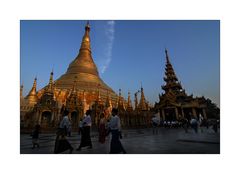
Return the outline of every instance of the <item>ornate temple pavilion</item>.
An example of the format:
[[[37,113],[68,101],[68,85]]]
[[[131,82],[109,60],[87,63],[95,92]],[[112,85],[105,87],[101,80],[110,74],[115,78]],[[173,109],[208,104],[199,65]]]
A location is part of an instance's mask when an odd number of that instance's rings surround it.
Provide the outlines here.
[[[193,116],[198,117],[200,113],[205,119],[207,117],[205,112],[206,106],[206,101],[204,97],[198,97],[194,98],[193,95],[187,95],[180,82],[179,82],[169,58],[167,50],[165,50],[166,57],[165,78],[164,76],[165,85],[162,86],[163,91],[164,89],[164,94],[159,95],[159,102],[155,104],[155,109],[159,110],[162,118],[164,120],[168,120],[170,121],[175,120],[179,120],[183,118],[191,119],[189,118]]]

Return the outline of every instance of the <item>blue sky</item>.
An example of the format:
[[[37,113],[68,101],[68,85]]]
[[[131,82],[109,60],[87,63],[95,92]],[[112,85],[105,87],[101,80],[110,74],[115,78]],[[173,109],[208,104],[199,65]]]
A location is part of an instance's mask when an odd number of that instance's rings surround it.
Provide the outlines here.
[[[120,87],[123,94],[127,99],[127,91],[131,92],[131,96],[133,101],[133,93],[140,89],[141,82],[145,92],[145,96],[148,101],[153,104],[158,100],[158,94],[163,92],[160,86],[164,84],[163,78],[165,69],[165,55],[164,51],[166,47],[169,53],[170,59],[178,78],[181,82],[187,93],[196,96],[204,96],[210,99],[219,106],[220,102],[220,21],[159,21],[155,20],[145,21],[140,20],[134,21],[130,20],[126,21],[90,21],[91,30],[90,34],[91,40],[92,56],[98,68],[101,77],[117,94]],[[24,95],[27,95],[32,85],[34,77],[37,76],[38,80],[37,89],[44,87],[48,82],[51,70],[54,69],[54,79],[59,78],[67,69],[70,62],[77,56],[80,46],[86,21],[52,21],[21,21],[20,34],[20,46],[21,82],[24,86]]]

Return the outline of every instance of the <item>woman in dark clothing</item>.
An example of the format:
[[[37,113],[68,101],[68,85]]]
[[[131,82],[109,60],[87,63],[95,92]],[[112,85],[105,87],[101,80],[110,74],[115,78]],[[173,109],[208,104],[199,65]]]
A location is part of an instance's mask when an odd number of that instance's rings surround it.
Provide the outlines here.
[[[55,139],[55,144],[54,153],[56,154],[61,153],[67,150],[70,150],[69,153],[72,153],[73,149],[73,148],[66,138],[65,131],[65,130],[60,128],[59,130],[58,128],[57,134],[56,141]]]
[[[32,145],[33,145],[32,149],[36,148],[35,147],[35,144],[39,149],[39,139],[40,125],[36,125],[32,134]]]
[[[70,150],[69,153],[72,153],[73,149],[73,148],[66,138],[67,134],[67,128],[70,123],[68,116],[68,112],[67,109],[64,113],[65,116],[63,118],[60,124],[60,126],[57,132],[57,136],[55,141],[55,145],[54,152],[55,154],[65,152],[63,151]]]

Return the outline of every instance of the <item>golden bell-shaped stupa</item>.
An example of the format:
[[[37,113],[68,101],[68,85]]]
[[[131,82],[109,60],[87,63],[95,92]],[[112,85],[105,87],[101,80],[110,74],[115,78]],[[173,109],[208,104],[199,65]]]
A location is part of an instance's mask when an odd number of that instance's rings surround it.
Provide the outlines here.
[[[67,91],[71,90],[74,83],[75,81],[76,85],[76,90],[80,92],[84,91],[87,93],[95,93],[100,90],[101,90],[101,94],[103,99],[107,99],[107,93],[110,93],[109,94],[113,100],[117,99],[117,95],[109,86],[105,84],[101,78],[99,76],[98,70],[96,65],[93,60],[91,52],[90,33],[90,26],[88,22],[85,28],[85,34],[84,34],[79,52],[76,58],[70,63],[66,73],[61,76],[60,78],[55,81],[55,87],[57,91]],[[89,103],[94,101],[90,101],[87,103]]]

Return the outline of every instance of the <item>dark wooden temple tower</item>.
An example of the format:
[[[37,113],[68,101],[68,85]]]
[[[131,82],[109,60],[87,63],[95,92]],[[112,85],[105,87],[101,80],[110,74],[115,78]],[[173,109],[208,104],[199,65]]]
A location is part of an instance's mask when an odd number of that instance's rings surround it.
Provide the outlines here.
[[[170,121],[179,120],[185,117],[189,119],[193,116],[197,118],[200,114],[206,118],[205,107],[206,107],[205,102],[201,99],[203,98],[193,98],[193,96],[192,95],[188,96],[185,91],[182,87],[181,83],[179,82],[172,65],[169,59],[168,52],[169,51],[165,50],[166,58],[165,76],[164,79],[165,83],[162,87],[163,91],[164,89],[164,94],[159,95],[159,103],[155,103],[155,109],[159,110],[162,118],[164,120]]]

